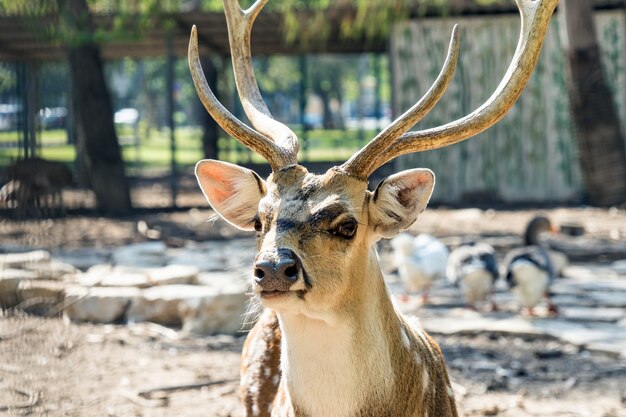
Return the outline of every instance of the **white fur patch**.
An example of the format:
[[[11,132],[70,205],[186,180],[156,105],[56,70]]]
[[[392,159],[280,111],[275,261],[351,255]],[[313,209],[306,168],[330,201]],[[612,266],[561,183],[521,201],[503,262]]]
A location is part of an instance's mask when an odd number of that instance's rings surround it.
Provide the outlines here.
[[[410,340],[405,330],[405,329],[402,328],[400,329],[402,341],[404,345],[407,349],[410,349]]]
[[[253,171],[236,165],[219,161],[205,160],[199,162],[196,166],[196,175],[200,186],[205,196],[213,208],[226,220],[238,228],[252,230],[252,221],[258,210],[258,205],[265,192],[264,184]]]
[[[392,367],[387,347],[382,339],[378,338],[365,349],[356,349],[359,354],[358,362],[362,366],[355,366],[354,330],[344,323],[333,325],[296,314],[280,314],[280,321],[283,332],[281,365],[284,381],[287,386],[293,400],[309,416],[343,417],[353,415],[361,406],[369,401],[374,388],[379,389],[389,386],[389,371]]]

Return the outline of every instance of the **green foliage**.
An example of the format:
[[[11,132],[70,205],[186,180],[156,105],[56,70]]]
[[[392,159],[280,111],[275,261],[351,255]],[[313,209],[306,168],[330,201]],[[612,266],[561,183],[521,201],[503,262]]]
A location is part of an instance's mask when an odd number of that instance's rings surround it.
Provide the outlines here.
[[[0,63],[0,94],[7,91],[11,90],[15,87],[16,81],[15,73],[12,68],[9,64]]]
[[[388,36],[392,22],[405,18],[411,13],[438,13],[444,15],[449,12],[451,0],[276,0],[268,2],[265,9],[283,14],[285,33],[289,41],[301,43],[305,45],[322,41],[329,35],[330,28],[325,14],[330,10],[349,10],[354,8],[355,13],[343,13],[343,20],[341,24],[341,36],[348,38],[375,38]],[[222,0],[86,0],[91,13],[113,16],[113,26],[96,32],[92,38],[83,33],[76,33],[68,29],[65,24],[34,25],[44,36],[51,37],[61,42],[81,42],[92,39],[98,42],[107,42],[115,40],[130,40],[140,38],[144,30],[158,25],[165,28],[175,28],[175,21],[171,18],[172,13],[197,9],[210,12],[218,12],[223,9]],[[0,0],[0,15],[18,15],[36,17],[47,15],[58,15],[63,23],[65,0]],[[512,2],[511,0],[471,0],[474,4],[487,5]],[[252,0],[240,0],[242,7],[247,8],[252,4]]]

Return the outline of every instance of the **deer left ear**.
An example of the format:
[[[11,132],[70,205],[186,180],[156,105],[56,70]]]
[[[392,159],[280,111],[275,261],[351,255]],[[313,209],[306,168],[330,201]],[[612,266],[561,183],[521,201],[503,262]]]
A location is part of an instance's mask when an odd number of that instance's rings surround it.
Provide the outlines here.
[[[435,181],[434,173],[428,169],[411,169],[393,175],[383,180],[375,190],[369,202],[369,212],[370,224],[374,231],[382,237],[389,238],[406,229],[415,222],[417,218],[425,209],[433,190]]]
[[[254,226],[254,220],[257,213],[260,200],[266,193],[266,184],[255,172],[234,164],[213,160],[203,160],[197,163],[195,171],[197,179],[202,190],[209,203],[216,212],[227,221],[237,227],[244,230],[252,230]]]

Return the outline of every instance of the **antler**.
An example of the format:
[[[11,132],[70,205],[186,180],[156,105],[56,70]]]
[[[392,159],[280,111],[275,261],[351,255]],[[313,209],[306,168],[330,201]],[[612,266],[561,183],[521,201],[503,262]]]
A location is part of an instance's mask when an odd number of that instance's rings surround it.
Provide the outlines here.
[[[453,29],[446,59],[440,73],[432,86],[419,101],[382,131],[367,145],[341,166],[346,171],[361,177],[363,173],[367,173],[366,179],[376,168],[376,160],[396,139],[409,130],[429,113],[443,95],[452,79],[458,61],[459,47],[458,24]]]
[[[296,163],[299,146],[297,137],[287,126],[273,119],[261,96],[253,69],[250,48],[250,34],[255,19],[268,0],[257,0],[248,10],[242,10],[237,1],[224,0],[224,9],[227,22],[236,86],[246,114],[256,130],[250,128],[228,111],[217,99],[206,82],[199,59],[196,27],[193,27],[188,51],[190,68],[196,89],[201,100],[208,112],[225,131],[246,146],[257,152],[267,159],[274,171]]]
[[[519,41],[511,63],[502,81],[489,99],[471,114],[442,126],[420,131],[405,133],[409,129],[403,115],[374,139],[373,143],[382,135],[389,131],[389,135],[383,142],[390,145],[383,151],[379,145],[367,146],[340,167],[347,172],[364,179],[368,178],[376,168],[396,157],[405,154],[440,148],[460,142],[482,132],[503,118],[520,96],[538,60],[550,18],[559,0],[516,0],[521,15],[521,28]],[[421,102],[429,95],[430,90]],[[401,126],[396,128],[396,123]]]

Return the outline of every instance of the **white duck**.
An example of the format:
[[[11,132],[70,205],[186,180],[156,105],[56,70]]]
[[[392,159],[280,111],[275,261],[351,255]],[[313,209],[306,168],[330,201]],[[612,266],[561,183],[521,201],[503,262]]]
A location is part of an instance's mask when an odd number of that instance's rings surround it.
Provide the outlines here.
[[[490,300],[492,310],[496,311],[498,308],[493,298],[494,286],[499,274],[497,261],[494,248],[488,244],[480,242],[471,242],[460,246],[452,251],[448,259],[446,274],[449,281],[455,285],[460,287],[463,292],[469,308],[476,309],[475,303]]]
[[[548,300],[548,312],[555,314],[559,312],[553,303],[549,295],[549,287],[556,277],[555,269],[547,249],[543,245],[539,235],[546,232],[556,232],[556,228],[552,225],[549,219],[543,216],[537,216],[528,223],[524,237],[526,246],[509,252],[504,260],[506,280],[522,307],[527,309],[530,315],[534,315],[534,308],[544,297]]]
[[[430,288],[436,280],[444,277],[449,251],[445,245],[438,239],[428,234],[421,234],[415,237],[404,232],[392,240],[391,244],[394,250],[394,256],[399,275],[404,285],[405,293],[402,299],[406,301],[408,297],[408,292],[413,292],[422,291],[422,302],[427,304]]]

